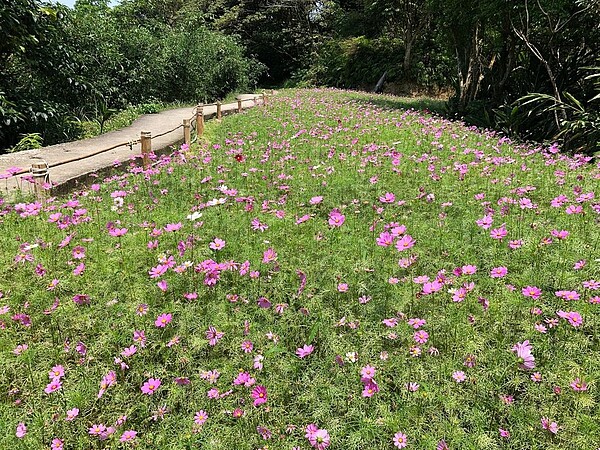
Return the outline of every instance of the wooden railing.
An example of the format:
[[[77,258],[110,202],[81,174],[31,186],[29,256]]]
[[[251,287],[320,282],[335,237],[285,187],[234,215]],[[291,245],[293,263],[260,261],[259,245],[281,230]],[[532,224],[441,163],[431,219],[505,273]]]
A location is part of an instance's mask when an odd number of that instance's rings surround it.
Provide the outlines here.
[[[31,169],[23,169],[17,172],[12,173],[12,177],[22,176],[29,173],[33,179],[34,193],[37,199],[45,196],[46,192],[44,185],[49,182],[49,169],[86,159],[115,149],[121,147],[128,146],[132,152],[134,145],[140,144],[143,165],[146,170],[150,165],[150,155],[152,151],[152,140],[174,132],[180,128],[183,128],[183,142],[189,146],[192,142],[192,129],[195,129],[196,139],[202,136],[204,132],[205,115],[204,108],[214,106],[216,106],[216,118],[220,120],[223,114],[221,102],[206,104],[198,104],[194,109],[194,114],[188,119],[183,119],[182,124],[171,129],[153,136],[150,131],[142,131],[139,138],[131,141],[123,142],[90,153],[65,160],[49,164],[44,161],[32,163]],[[261,98],[263,104],[267,104],[267,96],[265,92],[254,96],[254,98],[242,100],[238,98],[236,112],[242,112],[242,101],[256,101]]]

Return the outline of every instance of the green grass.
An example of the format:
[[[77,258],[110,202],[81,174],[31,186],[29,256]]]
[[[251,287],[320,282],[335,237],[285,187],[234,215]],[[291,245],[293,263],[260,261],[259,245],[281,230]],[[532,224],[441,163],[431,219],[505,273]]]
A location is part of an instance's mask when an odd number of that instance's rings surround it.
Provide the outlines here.
[[[597,292],[581,284],[600,277],[597,199],[580,196],[598,189],[599,168],[574,157],[554,155],[426,114],[397,109],[405,100],[332,90],[284,90],[266,106],[207,123],[205,138],[186,155],[177,153],[143,174],[136,168],[66,198],[54,199],[21,215],[26,205],[2,205],[0,244],[0,309],[5,303],[11,310],[0,316],[0,360],[4,369],[0,375],[0,448],[48,448],[53,438],[65,439],[65,449],[134,447],[118,440],[124,430],[137,430],[136,448],[284,449],[311,448],[304,429],[311,422],[330,433],[332,449],[392,449],[394,433],[405,432],[410,449],[433,449],[443,438],[452,449],[594,449],[600,446],[597,382],[600,372]],[[403,224],[416,245],[406,251],[376,245],[381,233]],[[241,370],[249,372],[268,392],[267,403],[254,407],[250,388],[231,384]],[[526,340],[531,341],[536,369],[522,370],[511,347]],[[580,312],[584,323],[576,328],[563,319],[542,333],[534,327],[556,317],[559,310]],[[362,398],[361,368],[375,366],[379,391],[370,398]],[[129,417],[106,442],[87,434],[93,424],[113,425],[122,414]],[[45,394],[50,368],[60,364],[66,369],[61,390]],[[441,277],[445,280],[441,291],[425,296],[416,276]],[[148,341],[132,357],[119,356],[132,343],[134,330],[144,330]],[[408,318],[424,318],[429,341],[418,345]],[[113,369],[118,382],[98,398],[101,379]],[[154,395],[144,395],[139,388],[151,377],[163,382]],[[234,270],[220,266],[218,283],[207,286],[207,273],[230,260]],[[154,279],[148,273],[171,257],[175,266]],[[204,336],[210,325],[225,334],[214,347]],[[210,416],[202,428],[194,430],[194,414],[203,409]],[[543,292],[537,301],[521,294],[525,286],[538,286]],[[581,299],[569,302],[554,295],[561,290],[578,291]],[[453,291],[473,282],[463,302],[453,302]],[[221,372],[216,384],[210,384],[199,375],[208,369]],[[493,225],[487,230],[475,222],[493,209]],[[153,323],[161,313],[172,313],[172,321],[163,329]],[[335,209],[345,216],[343,226],[333,227],[328,222]],[[560,426],[556,436],[540,425],[544,416]],[[302,360],[294,353],[305,344],[313,344],[314,352]],[[577,393],[569,384],[578,377],[588,383],[588,390]],[[78,306],[72,300],[75,294],[88,294],[91,304]],[[490,269],[503,266],[509,271],[504,278],[491,278]],[[504,223],[508,235],[500,241],[489,236]],[[81,413],[72,423],[65,420],[66,411],[77,406]],[[26,313],[33,325],[23,327],[12,315]],[[455,269],[468,265],[477,266],[475,274],[461,275]],[[211,387],[228,394],[218,400],[206,397]],[[273,438],[264,441],[256,430],[259,426],[269,428]],[[548,241],[553,231],[568,230],[568,238]],[[14,431],[21,421],[29,428],[21,441]],[[276,260],[264,262],[264,252],[271,248],[278,254]],[[110,228],[128,228],[124,237],[110,236]],[[559,194],[569,198],[560,208],[550,204]],[[240,347],[247,339],[253,343],[253,353],[245,354]],[[72,257],[77,245],[86,248],[83,260]],[[568,205],[581,205],[582,213],[565,214]],[[227,242],[221,250],[210,249],[217,237]],[[12,351],[21,343],[30,347],[18,357]],[[452,380],[455,371],[466,373],[463,384]],[[188,386],[175,385],[174,377],[189,377]],[[263,355],[263,370],[253,367],[256,355]],[[169,409],[162,419],[152,420],[161,406]],[[139,304],[149,305],[147,315],[135,314]],[[394,204],[380,201],[387,192],[395,195]],[[182,223],[179,231],[164,231],[167,224]],[[392,329],[381,321],[395,317],[399,323]],[[245,260],[256,274],[239,272]],[[85,356],[76,351],[78,341],[88,346]],[[82,275],[72,274],[79,262],[86,264]],[[508,241],[523,240],[519,249],[509,249]],[[260,297],[268,298],[271,308],[258,307]],[[463,361],[472,354],[476,365],[467,368]],[[410,381],[420,385],[415,393],[405,387]],[[53,278],[61,281],[54,290],[46,289]],[[114,358],[123,359],[130,368],[122,370]],[[407,268],[398,265],[402,257],[413,261]],[[237,407],[245,412],[238,420],[231,415]],[[521,209],[526,197],[537,207]],[[156,286],[159,279],[169,284],[164,292]],[[500,437],[499,428],[510,431],[510,439]],[[541,383],[531,381],[533,372],[541,373]],[[512,396],[514,402],[507,406],[500,396]],[[203,214],[194,220],[185,218],[195,211]],[[582,259],[587,263],[577,271],[573,265]],[[57,297],[61,305],[46,314]],[[180,343],[165,345],[177,336]]]

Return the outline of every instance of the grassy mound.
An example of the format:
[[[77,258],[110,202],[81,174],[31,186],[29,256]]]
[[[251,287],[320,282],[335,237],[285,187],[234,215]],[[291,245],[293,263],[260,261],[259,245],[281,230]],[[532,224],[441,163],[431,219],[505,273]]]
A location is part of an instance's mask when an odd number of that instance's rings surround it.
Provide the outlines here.
[[[330,448],[579,449],[600,447],[596,380],[600,374],[598,326],[600,322],[599,203],[595,197],[600,171],[581,156],[562,156],[556,149],[513,145],[505,138],[411,110],[393,109],[395,99],[336,91],[286,91],[268,104],[208,125],[209,142],[161,159],[146,172],[133,161],[126,172],[65,199],[2,206],[0,298],[0,402],[1,448],[167,448],[254,449]]]

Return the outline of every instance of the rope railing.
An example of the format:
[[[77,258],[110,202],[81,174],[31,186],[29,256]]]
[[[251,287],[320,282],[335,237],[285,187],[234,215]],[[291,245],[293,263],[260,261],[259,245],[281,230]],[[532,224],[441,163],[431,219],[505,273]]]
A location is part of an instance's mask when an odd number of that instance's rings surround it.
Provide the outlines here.
[[[218,121],[221,119],[223,114],[221,102],[217,102],[206,104],[199,104],[193,108],[193,115],[188,119],[183,119],[183,123],[167,131],[154,135],[149,132],[142,131],[139,139],[115,144],[107,148],[100,149],[87,154],[48,164],[42,159],[38,157],[42,162],[33,163],[29,169],[24,169],[10,174],[10,178],[30,174],[33,178],[34,193],[37,198],[41,198],[45,196],[44,184],[49,183],[49,169],[80,161],[116,149],[120,147],[129,146],[131,151],[133,151],[133,146],[140,144],[144,168],[150,167],[150,154],[152,150],[151,140],[162,137],[183,128],[183,140],[188,146],[192,143],[191,130],[194,129],[195,133],[195,142],[204,134],[204,123],[205,119],[204,108],[215,106],[217,112],[205,115],[209,118],[214,114]],[[252,101],[256,104],[257,99],[261,99],[263,104],[267,105],[267,97],[265,92],[248,99],[237,99],[237,109],[228,111],[242,112],[243,101]]]

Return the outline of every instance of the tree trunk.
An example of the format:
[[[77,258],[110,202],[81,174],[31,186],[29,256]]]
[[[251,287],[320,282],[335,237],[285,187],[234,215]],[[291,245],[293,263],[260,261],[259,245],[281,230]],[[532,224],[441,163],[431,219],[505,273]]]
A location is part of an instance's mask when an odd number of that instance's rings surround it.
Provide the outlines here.
[[[471,45],[469,51],[467,71],[465,76],[459,68],[459,86],[460,90],[459,95],[459,111],[464,112],[468,103],[469,103],[475,99],[482,79],[481,64],[481,55],[480,22],[477,22],[473,31],[473,35]]]
[[[403,69],[404,77],[408,79],[407,75],[409,72],[411,67],[411,63],[412,49],[415,39],[412,33],[408,32],[405,36],[405,51],[403,63]]]

